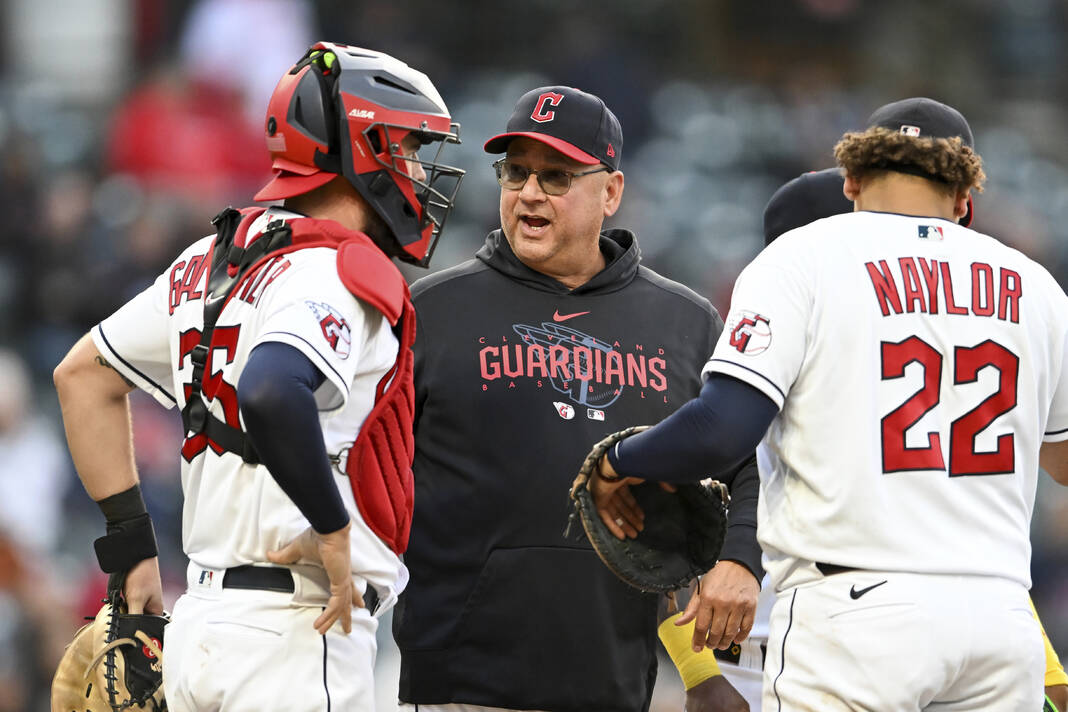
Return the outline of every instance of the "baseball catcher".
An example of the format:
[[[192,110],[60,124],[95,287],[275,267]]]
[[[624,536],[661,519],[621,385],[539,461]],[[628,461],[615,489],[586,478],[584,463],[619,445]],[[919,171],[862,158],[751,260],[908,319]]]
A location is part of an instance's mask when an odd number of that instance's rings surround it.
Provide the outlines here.
[[[618,482],[622,478],[601,473],[599,465],[605,453],[618,442],[650,426],[634,426],[609,435],[597,443],[586,457],[570,491],[573,507],[571,521],[579,515],[587,536],[600,558],[621,580],[642,591],[666,593],[680,589],[709,570],[716,564],[725,539],[729,498],[726,486],[717,481],[663,486],[657,483],[635,483],[630,489],[632,512],[639,517],[647,516],[640,529],[629,525],[624,518],[598,510],[588,486],[591,476]],[[626,536],[621,537],[613,531],[613,526]]]
[[[143,507],[130,440],[129,392],[137,386],[182,415],[182,528],[187,590],[171,607],[163,678],[168,707],[176,712],[258,710],[372,712],[377,618],[390,609],[408,579],[404,562],[413,508],[412,441],[414,313],[406,281],[391,259],[427,266],[464,171],[440,162],[430,149],[459,142],[459,130],[427,75],[380,51],[318,41],[279,79],[262,124],[275,175],[253,198],[271,206],[222,210],[213,221],[215,232],[190,243],[156,281],[84,336],[56,369],[55,378],[73,461],[86,491],[104,510],[109,532],[96,547],[105,572],[126,574],[122,589],[129,613],[162,613],[162,589],[151,522]],[[144,619],[126,619],[115,600],[85,634],[89,660],[75,668],[80,695],[104,688],[104,702],[80,701],[76,709],[138,709],[159,686],[135,670],[132,660],[162,666],[146,640],[162,638]],[[103,678],[89,688],[86,680],[100,667]]]

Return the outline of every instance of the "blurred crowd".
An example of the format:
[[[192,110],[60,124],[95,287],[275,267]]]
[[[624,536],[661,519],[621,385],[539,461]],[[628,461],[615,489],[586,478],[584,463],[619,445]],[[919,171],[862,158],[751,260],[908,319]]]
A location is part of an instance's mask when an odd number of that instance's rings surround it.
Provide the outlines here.
[[[973,227],[1016,246],[1068,282],[1068,81],[1060,71],[1068,46],[1068,9],[1056,0],[954,0],[946,3],[808,0],[753,4],[742,0],[592,0],[578,8],[565,0],[533,0],[516,9],[485,0],[459,4],[411,0],[361,2],[285,0],[8,0],[0,28],[0,425],[0,712],[47,709],[47,690],[57,659],[83,617],[96,613],[104,584],[89,542],[103,533],[99,513],[78,484],[64,442],[50,371],[80,335],[152,281],[182,247],[210,232],[210,218],[228,204],[245,205],[270,171],[262,140],[263,110],[277,77],[317,38],[384,49],[430,74],[461,125],[464,143],[450,160],[469,170],[431,269],[446,268],[470,256],[497,222],[497,185],[481,144],[503,126],[517,95],[543,83],[571,84],[602,96],[623,120],[626,196],[613,224],[637,231],[646,264],[706,295],[725,314],[734,276],[762,248],[761,211],[776,187],[799,172],[831,166],[831,146],[844,131],[860,127],[873,107],[907,95],[929,95],[957,106],[969,117],[989,178]],[[179,419],[134,393],[135,450],[149,508],[156,522],[169,605],[185,583],[180,545]],[[1033,597],[1056,648],[1068,654],[1068,494],[1043,480],[1034,518]]]

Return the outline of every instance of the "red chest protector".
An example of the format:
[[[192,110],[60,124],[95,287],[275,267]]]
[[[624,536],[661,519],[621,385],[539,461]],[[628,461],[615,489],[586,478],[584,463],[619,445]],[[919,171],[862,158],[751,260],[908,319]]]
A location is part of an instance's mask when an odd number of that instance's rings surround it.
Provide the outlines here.
[[[382,313],[390,323],[400,343],[396,362],[377,385],[374,405],[348,451],[345,468],[358,509],[368,527],[398,555],[407,549],[413,508],[414,398],[412,345],[415,337],[415,315],[405,280],[393,262],[363,233],[348,230],[333,221],[302,218],[274,221],[249,241],[248,228],[265,210],[257,207],[240,211],[228,208],[213,219],[218,230],[211,254],[201,342],[191,353],[194,371],[182,416],[187,438],[205,437],[216,452],[231,451],[252,464],[260,461],[244,432],[209,413],[201,391],[207,356],[216,345],[212,342],[215,323],[224,306],[243,284],[274,258],[295,250],[313,247],[328,247],[336,250],[338,275],[350,292]]]

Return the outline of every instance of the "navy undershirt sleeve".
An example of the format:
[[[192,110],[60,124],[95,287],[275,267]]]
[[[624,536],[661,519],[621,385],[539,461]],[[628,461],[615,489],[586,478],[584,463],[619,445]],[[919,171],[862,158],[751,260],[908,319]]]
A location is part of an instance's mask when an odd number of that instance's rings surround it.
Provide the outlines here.
[[[263,464],[318,533],[329,533],[345,527],[349,519],[333,476],[324,441],[314,392],[326,378],[305,355],[291,345],[270,341],[254,348],[239,380],[237,395],[246,431]]]
[[[713,374],[704,385],[700,394],[653,428],[621,441],[608,454],[609,460],[619,474],[651,480],[674,482],[693,482],[712,476],[723,481],[723,474],[751,455],[778,411],[776,404],[759,390],[735,378],[721,374]]]

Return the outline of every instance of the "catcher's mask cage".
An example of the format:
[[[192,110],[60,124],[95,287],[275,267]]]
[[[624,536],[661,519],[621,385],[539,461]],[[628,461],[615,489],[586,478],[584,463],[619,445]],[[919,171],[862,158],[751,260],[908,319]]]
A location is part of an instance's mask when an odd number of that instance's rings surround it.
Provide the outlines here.
[[[441,162],[442,151],[448,143],[460,143],[458,123],[452,122],[444,102],[427,76],[385,53],[334,43],[318,42],[281,78],[270,100],[265,125],[266,138],[277,177],[255,196],[257,200],[277,200],[308,192],[341,174],[353,185],[388,229],[389,236],[372,235],[387,253],[403,261],[427,267],[456,196],[464,171]],[[410,134],[422,145],[439,144],[433,160],[403,154],[401,145]],[[410,174],[408,165],[419,164],[427,174],[424,180]]]

